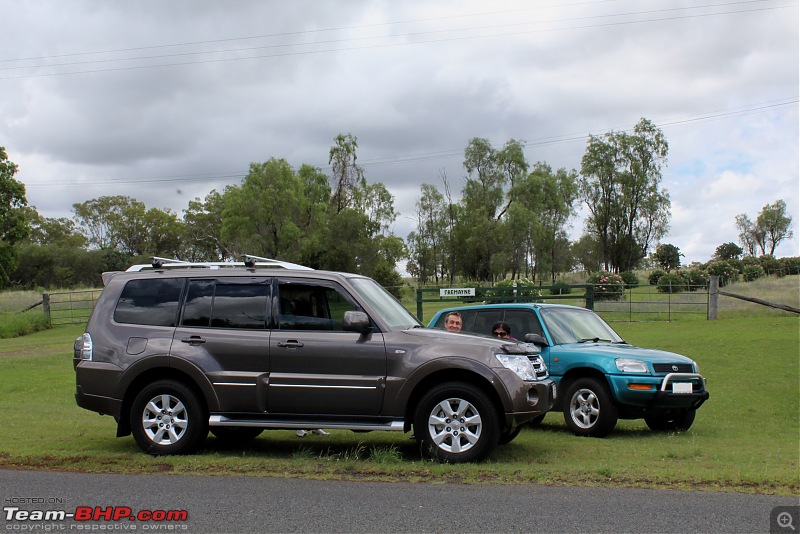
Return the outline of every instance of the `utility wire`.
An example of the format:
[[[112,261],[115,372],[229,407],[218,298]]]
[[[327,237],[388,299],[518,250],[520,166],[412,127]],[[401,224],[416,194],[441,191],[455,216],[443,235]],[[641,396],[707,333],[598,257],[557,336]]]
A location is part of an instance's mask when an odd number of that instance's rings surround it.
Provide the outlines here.
[[[142,184],[199,182],[241,180],[247,175],[247,171],[225,171],[217,173],[203,173],[120,180],[100,180],[76,182],[34,182],[26,181],[26,187],[51,187],[55,186],[72,187]],[[799,104],[800,96],[784,99],[771,101],[735,108],[713,111],[698,115],[653,122],[660,128],[684,125],[713,120],[717,120],[737,116],[768,111]],[[463,148],[439,151],[395,156],[358,162],[361,167],[366,168],[463,157]],[[576,133],[542,137],[521,143],[524,148],[532,148],[586,140],[591,135],[599,135],[611,131],[632,131],[632,128],[618,129],[611,128],[595,133]],[[320,170],[330,170],[331,166],[327,164],[313,166]]]

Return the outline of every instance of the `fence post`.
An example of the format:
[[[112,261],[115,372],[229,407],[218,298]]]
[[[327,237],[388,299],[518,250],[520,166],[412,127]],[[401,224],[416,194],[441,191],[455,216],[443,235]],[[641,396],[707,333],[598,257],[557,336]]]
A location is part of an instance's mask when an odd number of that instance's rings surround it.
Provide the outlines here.
[[[416,291],[417,316],[417,319],[422,323],[423,315],[423,304],[422,289],[418,288]]]
[[[711,275],[709,283],[709,291],[708,320],[717,320],[718,308],[719,286],[719,275]]]
[[[586,306],[587,309],[592,310],[594,309],[594,286],[591,284],[587,284],[585,292]]]
[[[50,295],[46,293],[42,293],[42,299],[43,311],[47,320],[48,325],[52,327],[51,318]]]

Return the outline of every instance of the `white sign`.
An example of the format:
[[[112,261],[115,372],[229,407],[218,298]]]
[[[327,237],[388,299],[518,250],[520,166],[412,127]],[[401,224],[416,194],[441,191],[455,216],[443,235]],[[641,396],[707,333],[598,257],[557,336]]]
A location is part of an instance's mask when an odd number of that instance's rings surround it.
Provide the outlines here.
[[[452,296],[461,297],[467,296],[471,297],[475,296],[475,288],[448,288],[444,289],[440,289],[440,297],[454,297]]]

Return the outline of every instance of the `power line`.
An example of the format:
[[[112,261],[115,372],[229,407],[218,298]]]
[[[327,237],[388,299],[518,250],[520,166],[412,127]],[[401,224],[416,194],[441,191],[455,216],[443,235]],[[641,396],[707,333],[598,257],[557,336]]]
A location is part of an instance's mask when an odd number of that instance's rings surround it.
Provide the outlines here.
[[[247,175],[247,171],[236,171],[213,173],[202,173],[119,180],[100,180],[77,182],[26,182],[26,187],[50,187],[54,186],[71,187],[154,184],[164,184],[194,182],[209,182],[236,179],[241,180]],[[734,108],[712,111],[697,115],[657,121],[653,121],[660,128],[685,125],[768,111],[799,104],[800,96],[783,99],[770,101]],[[463,157],[463,148],[380,158],[359,162],[360,167],[367,168]],[[632,131],[632,128],[615,129],[615,127],[596,132],[563,134],[536,138],[522,143],[523,148],[532,148],[586,140],[591,135],[599,135],[611,131]],[[331,166],[327,164],[313,166],[321,170],[330,170]]]
[[[56,76],[183,66],[214,63],[306,55],[447,42],[498,37],[506,37],[536,33],[585,29],[647,23],[746,13],[795,7],[795,5],[759,7],[715,13],[702,13],[664,17],[547,29],[538,29],[479,35],[474,35],[434,38],[407,42],[394,42],[355,46],[282,52],[241,57],[232,57],[163,63],[102,68],[87,70],[33,74],[0,77],[1,80]],[[257,47],[197,52],[189,52],[128,58],[94,60],[48,65],[0,67],[1,70],[38,69],[120,62],[137,61],[240,52],[304,46],[330,45],[387,38],[393,39],[461,32],[497,29],[555,22],[567,22],[636,15],[646,15],[694,9],[735,6],[743,4],[762,3],[770,0],[745,0],[723,4],[710,4],[685,8],[675,8],[606,15],[597,15],[548,21],[521,22],[508,24],[415,32],[385,36],[378,36],[338,39],[316,42],[265,45]]]

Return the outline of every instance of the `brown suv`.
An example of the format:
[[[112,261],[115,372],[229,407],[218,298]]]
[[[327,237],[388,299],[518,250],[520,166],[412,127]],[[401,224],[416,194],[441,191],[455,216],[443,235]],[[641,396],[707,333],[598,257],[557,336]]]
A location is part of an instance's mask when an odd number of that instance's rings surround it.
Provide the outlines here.
[[[425,453],[448,462],[476,461],[486,457],[496,445],[513,440],[521,425],[550,410],[556,391],[536,346],[424,328],[400,303],[372,279],[357,275],[313,270],[272,260],[257,262],[251,260],[241,264],[199,264],[154,262],[153,266],[135,266],[125,272],[104,273],[104,287],[83,335],[75,341],[76,401],[82,408],[113,416],[118,424],[117,437],[132,434],[138,445],[149,454],[186,454],[201,446],[209,430],[219,439],[247,440],[267,429],[327,428],[331,429],[408,431],[412,428]]]

